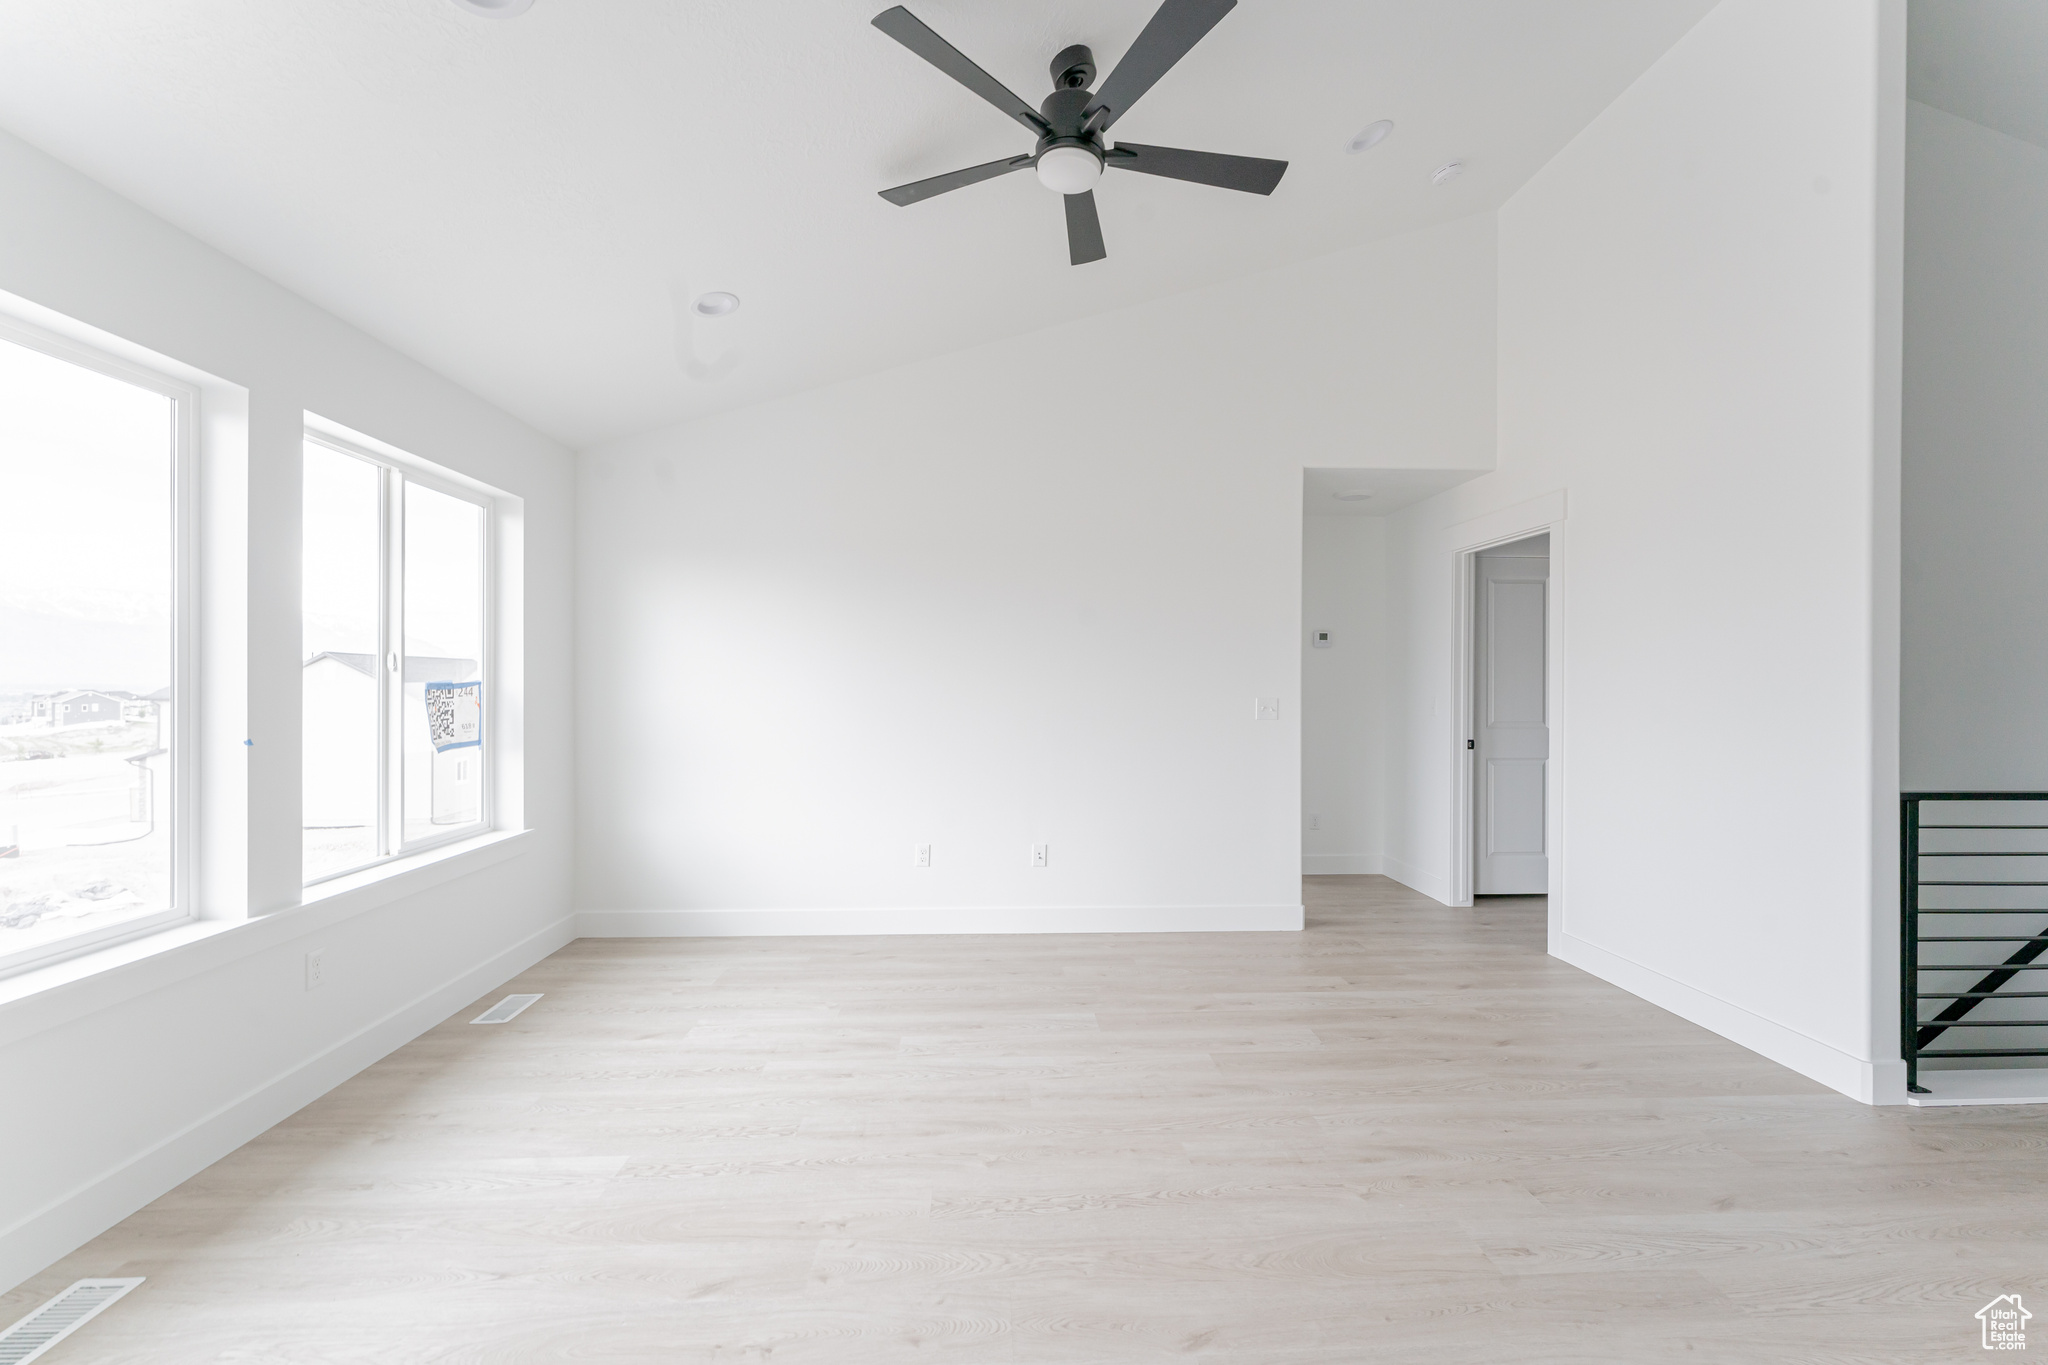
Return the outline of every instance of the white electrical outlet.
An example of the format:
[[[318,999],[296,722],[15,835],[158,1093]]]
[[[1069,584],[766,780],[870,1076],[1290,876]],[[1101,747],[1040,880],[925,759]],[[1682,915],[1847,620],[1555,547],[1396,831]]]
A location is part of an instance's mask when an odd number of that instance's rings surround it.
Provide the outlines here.
[[[319,987],[324,983],[324,968],[325,948],[307,952],[305,956],[305,989],[310,991]]]
[[[921,868],[929,868],[931,864],[932,846],[928,844],[920,844],[915,846],[914,855],[914,866]]]
[[[1311,830],[1320,830],[1320,814],[1308,814],[1307,821],[1307,828]]]
[[[1049,846],[1045,844],[1034,844],[1032,848],[1030,866],[1035,867],[1045,868],[1048,864]]]

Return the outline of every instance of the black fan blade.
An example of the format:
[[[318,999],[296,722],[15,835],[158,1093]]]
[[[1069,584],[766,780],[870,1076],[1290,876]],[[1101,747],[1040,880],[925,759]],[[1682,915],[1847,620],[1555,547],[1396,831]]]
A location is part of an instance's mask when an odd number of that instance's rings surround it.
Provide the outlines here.
[[[1040,136],[1048,131],[1048,125],[1035,109],[1009,90],[900,5],[876,15],[871,22],[876,27]]]
[[[1033,156],[1025,155],[986,163],[880,191],[880,196],[897,206],[904,206],[1033,165]]]
[[[1211,30],[1236,4],[1238,0],[1165,0],[1091,101],[1089,108],[1097,131],[1108,128]]]
[[[1104,165],[1170,178],[1269,196],[1280,181],[1289,164],[1283,161],[1127,143],[1120,143],[1106,153]]]
[[[1106,252],[1092,190],[1081,193],[1063,196],[1072,265],[1081,265],[1106,258]]]

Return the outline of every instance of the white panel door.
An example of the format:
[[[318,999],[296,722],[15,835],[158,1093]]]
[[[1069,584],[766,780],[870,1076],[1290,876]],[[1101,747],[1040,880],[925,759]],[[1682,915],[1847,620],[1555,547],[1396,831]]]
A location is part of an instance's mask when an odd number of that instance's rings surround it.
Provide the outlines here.
[[[1475,619],[1474,790],[1475,893],[1480,894],[1542,894],[1548,890],[1545,803],[1548,744],[1547,707],[1547,543],[1539,541],[1537,552],[1485,554],[1477,557]]]

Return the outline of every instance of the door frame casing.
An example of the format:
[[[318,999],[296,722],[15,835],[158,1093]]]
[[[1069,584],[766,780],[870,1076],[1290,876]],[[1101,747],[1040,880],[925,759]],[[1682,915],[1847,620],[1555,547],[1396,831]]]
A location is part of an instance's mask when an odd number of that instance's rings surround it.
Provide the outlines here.
[[[1550,544],[1546,599],[1546,704],[1550,741],[1545,773],[1545,840],[1548,859],[1549,931],[1553,940],[1562,929],[1566,863],[1563,836],[1566,745],[1564,591],[1566,576],[1566,498],[1562,490],[1447,527],[1445,550],[1453,558],[1453,653],[1449,765],[1451,795],[1450,906],[1472,906],[1475,880],[1474,751],[1465,746],[1475,738],[1475,699],[1476,559],[1483,550],[1548,533]]]

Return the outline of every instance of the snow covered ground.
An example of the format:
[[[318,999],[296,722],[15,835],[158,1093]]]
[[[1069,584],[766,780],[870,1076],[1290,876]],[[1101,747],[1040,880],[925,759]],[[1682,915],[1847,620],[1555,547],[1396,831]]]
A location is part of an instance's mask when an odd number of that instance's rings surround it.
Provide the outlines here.
[[[154,721],[56,729],[23,725],[0,727],[0,956],[163,910],[171,904],[170,774],[162,754],[139,764],[128,762],[158,747]]]

